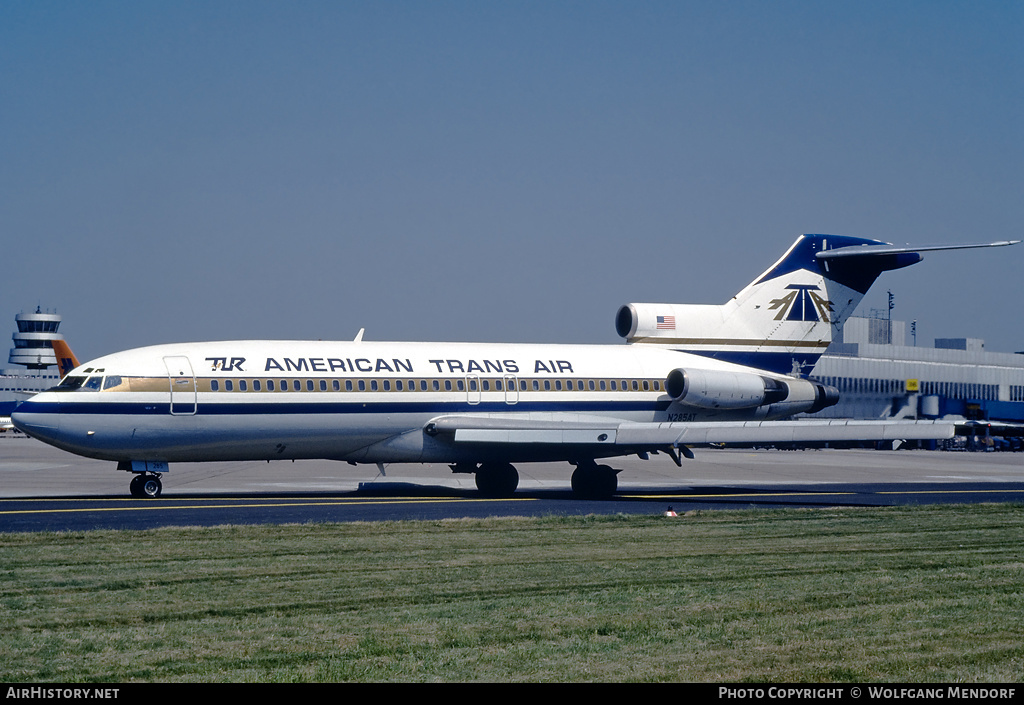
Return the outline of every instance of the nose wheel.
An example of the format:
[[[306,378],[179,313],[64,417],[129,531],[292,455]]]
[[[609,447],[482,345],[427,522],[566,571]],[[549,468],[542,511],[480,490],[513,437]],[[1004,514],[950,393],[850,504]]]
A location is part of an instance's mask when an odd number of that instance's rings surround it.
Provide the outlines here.
[[[138,474],[130,481],[130,492],[133,497],[150,498],[158,497],[162,491],[162,483],[158,475],[148,474]]]

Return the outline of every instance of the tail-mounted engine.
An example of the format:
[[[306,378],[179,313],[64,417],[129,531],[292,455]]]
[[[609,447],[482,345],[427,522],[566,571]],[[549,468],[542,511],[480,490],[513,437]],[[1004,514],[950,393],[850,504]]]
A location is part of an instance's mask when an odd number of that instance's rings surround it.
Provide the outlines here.
[[[837,403],[839,398],[838,390],[832,387],[801,379],[781,380],[751,373],[700,369],[674,369],[666,378],[666,392],[678,403],[703,409],[726,410],[749,409],[772,404],[774,412],[797,413],[814,413]]]

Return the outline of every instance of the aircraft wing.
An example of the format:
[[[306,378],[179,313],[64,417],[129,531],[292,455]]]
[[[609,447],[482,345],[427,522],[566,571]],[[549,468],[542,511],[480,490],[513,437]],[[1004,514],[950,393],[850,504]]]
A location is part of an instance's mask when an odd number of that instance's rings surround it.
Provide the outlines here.
[[[567,415],[563,419],[552,415],[547,418],[520,418],[505,416],[443,416],[431,420],[424,429],[431,435],[449,435],[455,443],[511,444],[524,443],[602,446],[608,445],[651,450],[662,448],[723,443],[764,443],[914,440],[938,440],[952,437],[956,429],[955,422],[935,421],[887,421],[832,419],[804,419],[773,421],[666,423],[643,423]]]

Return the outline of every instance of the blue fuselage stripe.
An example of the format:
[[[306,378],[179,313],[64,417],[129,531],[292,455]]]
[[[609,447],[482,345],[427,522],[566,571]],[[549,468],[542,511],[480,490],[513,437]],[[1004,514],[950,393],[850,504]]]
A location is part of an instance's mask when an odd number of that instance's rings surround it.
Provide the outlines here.
[[[197,405],[175,402],[174,408],[175,414],[190,414],[194,407],[196,416],[237,416],[319,414],[435,414],[459,412],[615,412],[664,411],[672,404],[671,400],[664,399],[612,402],[602,401],[519,402],[512,405],[501,401],[470,404],[466,401],[388,402],[299,402],[249,403],[201,402]],[[27,414],[104,415],[150,416],[171,414],[169,403],[111,402],[36,402],[28,401],[19,406],[19,412]]]

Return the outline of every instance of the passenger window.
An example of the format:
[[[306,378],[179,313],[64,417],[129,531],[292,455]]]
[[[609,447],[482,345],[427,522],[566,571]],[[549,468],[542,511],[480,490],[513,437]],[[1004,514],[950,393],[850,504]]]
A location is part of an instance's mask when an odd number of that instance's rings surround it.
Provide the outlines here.
[[[378,381],[376,380],[371,380],[371,391],[378,391],[379,387]]]
[[[365,391],[366,387],[365,380],[360,379],[358,382],[358,387],[359,391]]]
[[[210,387],[211,387],[211,391],[215,391],[213,392],[219,391],[219,384],[218,380],[211,380]]]
[[[239,383],[239,390],[242,391],[247,391],[248,388],[246,380],[240,380]]]
[[[256,391],[261,391],[261,381],[259,380],[253,380],[253,390]]]
[[[333,380],[332,385],[333,391],[340,391],[340,384],[339,380]]]
[[[346,387],[346,391],[352,391],[353,389],[353,385],[351,380],[346,380],[345,387]]]
[[[327,384],[326,380],[320,380],[319,385],[321,391],[327,391]]]
[[[306,387],[307,391],[314,391],[314,384],[313,380],[306,380]]]
[[[384,391],[390,391],[391,387],[391,384],[389,380],[385,380],[382,382],[383,390]]]
[[[293,390],[297,392],[301,391],[301,385],[300,381],[296,379],[292,381]]]
[[[226,380],[225,383],[225,390],[228,391],[233,391],[233,384],[232,380]]]
[[[275,384],[273,380],[267,380],[266,384],[267,386],[267,390],[270,391],[275,391]]]

